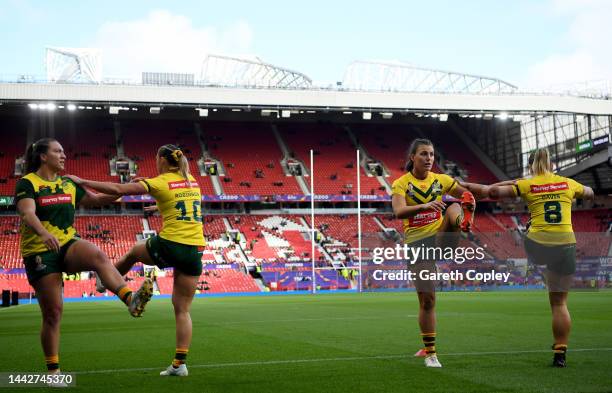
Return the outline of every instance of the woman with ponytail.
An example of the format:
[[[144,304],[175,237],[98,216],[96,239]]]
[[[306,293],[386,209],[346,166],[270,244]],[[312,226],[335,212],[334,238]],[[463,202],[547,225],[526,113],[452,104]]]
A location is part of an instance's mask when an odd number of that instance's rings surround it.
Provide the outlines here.
[[[201,256],[205,245],[203,233],[201,209],[201,195],[199,186],[189,171],[188,161],[179,147],[168,143],[157,150],[156,165],[159,175],[155,177],[124,184],[92,181],[69,176],[75,183],[104,193],[119,195],[134,195],[149,194],[155,199],[163,221],[162,229],[158,235],[136,243],[129,252],[117,262],[116,267],[121,274],[127,274],[133,265],[138,262],[163,268],[174,267],[174,281],[172,299],[176,323],[176,352],[172,365],[159,374],[163,376],[187,376],[186,358],[192,337],[192,323],[190,315],[190,308],[195,292],[198,279],[202,272]],[[104,292],[104,286],[97,289]]]
[[[406,169],[407,173],[394,181],[392,187],[392,205],[395,216],[403,220],[404,228],[404,243],[411,247],[455,247],[459,244],[459,231],[470,232],[475,208],[475,201],[473,196],[448,175],[431,172],[434,162],[434,148],[432,142],[426,139],[415,139],[409,146]],[[418,320],[424,347],[414,356],[424,356],[425,367],[442,367],[437,357],[435,342],[436,337],[435,292],[435,280],[420,280],[420,273],[433,273],[437,272],[436,261],[422,259],[410,267],[416,278],[414,281],[419,301],[419,313]],[[451,203],[448,207],[442,199],[446,194],[459,199],[459,203]]]
[[[59,347],[60,325],[62,314],[62,272],[75,273],[83,271],[96,271],[102,282],[124,302],[133,316],[140,317],[152,294],[152,281],[146,280],[137,292],[133,293],[107,257],[97,246],[77,236],[74,226],[74,218],[77,205],[100,206],[111,203],[117,199],[117,195],[94,194],[87,191],[70,179],[59,175],[64,169],[66,156],[60,142],[51,138],[43,138],[29,145],[26,151],[25,166],[26,175],[17,182],[15,199],[21,219],[21,231],[20,247],[29,283],[35,289],[42,315],[41,341],[46,360],[48,371],[54,373],[59,372]]]
[[[532,152],[528,160],[529,170],[531,177],[514,181],[508,181],[489,186],[467,183],[461,183],[480,197],[489,197],[493,199],[515,197],[520,197],[527,203],[530,214],[530,223],[524,243],[529,262],[534,264],[546,266],[545,278],[549,293],[549,302],[551,307],[554,342],[553,347],[553,367],[566,367],[566,354],[571,326],[571,320],[567,305],[568,292],[576,269],[576,240],[573,230],[571,218],[572,199],[593,199],[594,194],[592,189],[579,183],[572,179],[560,176],[553,172],[549,153],[546,148],[539,148]]]

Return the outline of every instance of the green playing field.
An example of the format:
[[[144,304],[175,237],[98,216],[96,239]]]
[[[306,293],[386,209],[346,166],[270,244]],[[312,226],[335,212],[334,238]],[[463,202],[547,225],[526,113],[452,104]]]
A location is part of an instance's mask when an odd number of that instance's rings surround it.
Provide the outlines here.
[[[158,373],[171,363],[174,352],[174,319],[169,299],[154,299],[141,319],[132,319],[120,301],[73,302],[64,304],[60,359],[62,371],[76,373],[77,391],[98,392],[118,391],[141,392],[169,391],[228,392],[430,392],[612,392],[612,292],[571,292],[569,301],[573,327],[566,369],[552,369],[550,315],[546,292],[441,293],[438,298],[438,329],[437,348],[443,369],[425,369],[422,358],[412,357],[421,346],[416,317],[417,303],[415,293],[382,293],[196,298],[192,310],[195,337],[188,357],[189,378],[163,378]],[[44,360],[39,343],[40,312],[35,304],[0,310],[0,372],[39,372],[44,370]]]

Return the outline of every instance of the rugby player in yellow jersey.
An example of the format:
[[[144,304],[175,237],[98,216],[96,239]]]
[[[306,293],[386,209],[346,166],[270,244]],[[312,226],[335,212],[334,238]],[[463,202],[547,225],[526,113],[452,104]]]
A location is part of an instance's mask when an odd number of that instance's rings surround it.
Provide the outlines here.
[[[135,244],[132,249],[117,262],[116,267],[121,274],[126,274],[137,261],[152,265],[156,265],[161,268],[174,267],[174,281],[172,299],[176,323],[176,354],[171,366],[159,374],[163,376],[188,376],[188,371],[185,363],[192,336],[192,323],[190,315],[190,308],[195,292],[198,279],[202,272],[201,256],[205,245],[203,233],[201,209],[201,194],[198,184],[190,174],[188,162],[182,151],[176,145],[163,145],[157,152],[156,163],[159,176],[125,184],[90,181],[70,176],[75,183],[101,192],[119,195],[132,195],[149,194],[155,199],[163,221],[162,229],[158,235]]]
[[[519,196],[526,202],[530,213],[530,224],[525,240],[525,247],[530,263],[547,266],[545,275],[552,314],[552,327],[554,340],[553,349],[553,367],[566,367],[566,355],[571,325],[571,318],[567,306],[568,293],[576,268],[576,240],[573,230],[571,218],[571,209],[573,198],[593,199],[594,193],[592,189],[579,183],[572,179],[553,174],[548,149],[543,148],[533,151],[529,158],[529,170],[532,177],[517,180],[510,184],[487,186],[472,184],[463,184],[481,197],[489,196],[494,199]]]
[[[115,293],[128,307],[132,316],[140,317],[152,294],[152,282],[147,279],[136,293],[132,293],[121,276],[104,253],[94,244],[79,238],[74,227],[75,209],[77,205],[98,206],[108,204],[117,199],[117,195],[92,194],[69,179],[58,174],[63,171],[66,157],[60,143],[53,138],[44,138],[28,146],[26,153],[26,175],[17,182],[15,198],[18,211],[21,217],[21,229],[20,249],[23,257],[28,280],[35,290],[42,315],[41,342],[49,372],[59,372],[59,349],[60,323],[63,309],[62,292],[62,272],[73,273],[84,271],[96,271],[103,283]]]
[[[392,185],[392,204],[395,217],[403,219],[405,243],[413,247],[454,247],[458,245],[460,230],[469,231],[472,226],[475,201],[473,196],[448,175],[431,172],[434,162],[434,148],[432,142],[426,139],[415,139],[410,146],[408,153],[407,173],[394,181]],[[424,349],[417,352],[416,356],[425,356],[424,362],[427,367],[442,367],[437,357],[435,345],[436,331],[435,302],[435,281],[425,281],[418,279],[418,272],[424,270],[436,272],[435,260],[424,260],[418,262],[412,267],[417,275],[415,283],[419,301],[419,315],[418,320],[424,345]],[[461,199],[461,205],[453,203],[447,207],[441,197],[447,194]]]

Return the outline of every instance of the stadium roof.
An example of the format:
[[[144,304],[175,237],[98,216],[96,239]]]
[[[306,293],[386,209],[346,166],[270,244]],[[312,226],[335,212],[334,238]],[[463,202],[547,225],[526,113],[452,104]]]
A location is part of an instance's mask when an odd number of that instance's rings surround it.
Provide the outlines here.
[[[302,73],[266,63],[257,58],[253,60],[217,55],[208,55],[204,60],[200,77],[200,83],[206,85],[234,85],[244,87],[264,87],[287,88],[308,88],[312,86],[312,80]]]
[[[205,57],[198,80],[191,74],[143,73],[143,81],[102,79],[100,54],[98,50],[86,48],[47,48],[47,78],[41,81],[26,75],[4,83],[0,80],[0,102],[50,102],[112,104],[136,104],[162,106],[223,107],[277,109],[313,109],[345,111],[416,112],[510,112],[514,113],[557,112],[602,115],[612,115],[612,100],[553,94],[533,94],[519,92],[515,86],[496,78],[425,68],[397,62],[356,61],[347,68],[343,82],[326,88],[314,86],[311,79],[302,73],[266,63],[256,57],[251,59],[212,55]]]
[[[558,112],[599,115],[612,115],[612,100],[584,98],[571,96],[524,94],[455,94],[358,91],[338,89],[313,89],[244,88],[226,87],[126,85],[94,84],[8,83],[0,83],[0,102],[88,102],[104,104],[120,103],[133,104],[149,104],[158,106],[226,107],[294,109],[348,110],[406,112],[432,111],[445,112],[482,111],[529,112]]]
[[[102,80],[102,71],[101,52],[99,49],[85,48],[68,48],[46,47],[46,59],[45,63],[47,75],[47,80],[58,83],[82,82],[83,83],[100,83]]]
[[[510,93],[517,91],[517,87],[499,79],[482,76],[466,74],[456,72],[425,68],[403,63],[396,62],[354,61],[346,70],[342,86],[352,89],[363,90],[437,93],[456,93],[487,94]]]

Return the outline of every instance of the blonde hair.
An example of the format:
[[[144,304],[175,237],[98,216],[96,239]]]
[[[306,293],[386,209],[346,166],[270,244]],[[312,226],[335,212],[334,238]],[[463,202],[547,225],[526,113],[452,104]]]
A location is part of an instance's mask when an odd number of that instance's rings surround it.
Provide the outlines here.
[[[189,163],[183,152],[180,148],[175,145],[167,144],[160,147],[158,151],[158,155],[166,159],[172,168],[177,168],[179,172],[184,178],[190,188],[193,186],[189,178],[190,174]]]
[[[552,172],[552,164],[550,160],[550,156],[549,152],[547,148],[539,148],[530,153],[529,159],[529,169],[531,174],[537,176],[544,175],[548,173]]]

